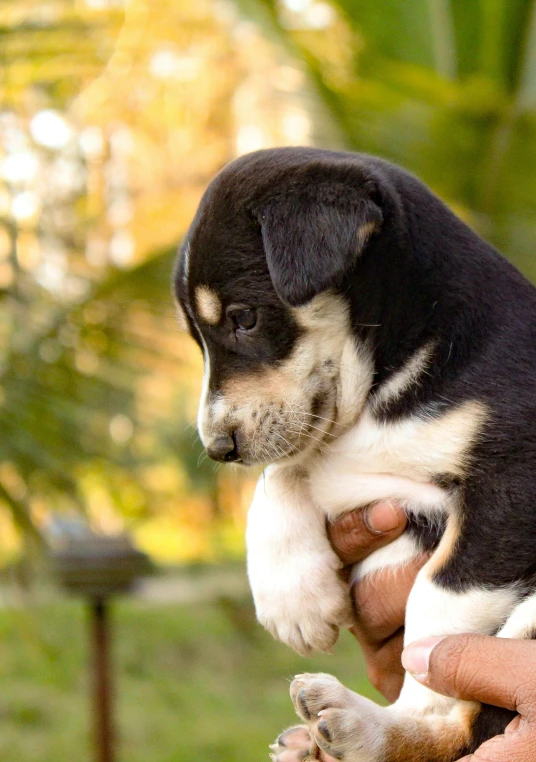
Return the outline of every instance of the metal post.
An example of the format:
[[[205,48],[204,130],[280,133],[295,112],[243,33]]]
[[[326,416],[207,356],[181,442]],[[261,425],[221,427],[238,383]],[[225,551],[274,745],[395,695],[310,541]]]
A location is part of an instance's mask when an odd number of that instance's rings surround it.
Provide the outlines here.
[[[110,642],[110,631],[108,617],[109,613],[105,598],[94,598],[90,605],[90,616],[91,636],[93,652],[93,688],[96,758],[97,762],[114,762],[112,715],[112,703],[111,680],[109,652]]]

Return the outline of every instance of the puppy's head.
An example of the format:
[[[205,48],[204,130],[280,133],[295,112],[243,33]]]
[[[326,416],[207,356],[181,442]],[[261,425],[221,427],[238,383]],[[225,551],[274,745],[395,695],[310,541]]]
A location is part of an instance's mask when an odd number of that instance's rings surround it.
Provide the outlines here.
[[[370,387],[371,363],[364,347],[359,347],[351,334],[344,284],[368,242],[382,224],[378,185],[364,164],[349,160],[348,155],[305,149],[275,149],[247,155],[226,166],[207,189],[180,253],[175,279],[179,318],[204,352],[205,374],[198,420],[200,435],[209,455],[216,460],[242,462],[246,464],[271,462],[305,453],[321,445],[334,425],[342,423]]]

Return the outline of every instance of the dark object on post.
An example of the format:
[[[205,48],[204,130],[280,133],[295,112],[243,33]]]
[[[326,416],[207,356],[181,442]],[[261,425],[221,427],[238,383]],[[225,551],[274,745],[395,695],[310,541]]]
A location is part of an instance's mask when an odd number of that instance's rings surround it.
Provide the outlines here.
[[[51,556],[56,573],[63,587],[71,593],[85,597],[89,603],[90,627],[94,681],[93,685],[96,755],[97,762],[114,762],[114,739],[112,715],[112,700],[110,658],[110,624],[108,600],[111,596],[129,592],[138,579],[154,570],[147,556],[135,549],[127,535],[106,536],[95,534],[83,522],[55,520],[50,532]]]

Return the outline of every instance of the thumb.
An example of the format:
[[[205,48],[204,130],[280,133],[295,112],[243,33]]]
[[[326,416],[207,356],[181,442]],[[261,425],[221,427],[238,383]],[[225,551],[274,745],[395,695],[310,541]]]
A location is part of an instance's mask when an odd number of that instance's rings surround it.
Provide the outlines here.
[[[536,641],[516,640],[485,636],[464,634],[442,638],[430,638],[415,642],[407,646],[402,655],[402,665],[417,681],[444,695],[464,700],[475,700],[516,711],[526,716],[536,715]]]
[[[361,561],[374,551],[390,543],[402,534],[407,524],[407,518],[401,506],[394,501],[383,500],[366,510],[355,510],[345,514],[327,526],[328,536],[335,551],[345,565],[353,564]]]

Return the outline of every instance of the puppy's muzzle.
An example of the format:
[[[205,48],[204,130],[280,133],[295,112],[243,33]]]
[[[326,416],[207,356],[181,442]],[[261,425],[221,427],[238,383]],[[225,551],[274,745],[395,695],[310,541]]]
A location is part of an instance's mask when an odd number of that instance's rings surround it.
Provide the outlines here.
[[[241,458],[238,449],[234,433],[232,433],[217,437],[209,443],[207,444],[206,449],[208,456],[215,461],[224,462],[240,462]]]

